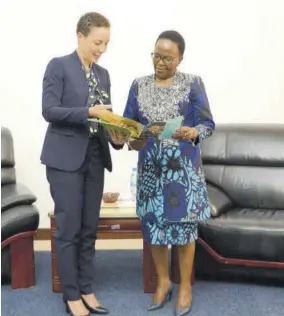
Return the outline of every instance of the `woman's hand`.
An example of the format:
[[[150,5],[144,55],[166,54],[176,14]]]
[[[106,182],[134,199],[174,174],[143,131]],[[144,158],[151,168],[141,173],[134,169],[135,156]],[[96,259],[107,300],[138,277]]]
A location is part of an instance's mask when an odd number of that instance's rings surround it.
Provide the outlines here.
[[[142,149],[146,146],[147,142],[147,140],[142,140],[130,139],[129,141],[129,145],[131,149],[138,151]]]
[[[89,117],[94,117],[98,118],[107,117],[107,115],[111,112],[108,110],[112,109],[112,105],[95,105],[97,106],[90,107],[89,110]]]
[[[189,141],[191,141],[197,138],[198,137],[198,133],[197,129],[190,127],[184,126],[177,130],[175,134],[173,135],[173,139]]]
[[[110,104],[104,105],[106,104],[98,104],[94,106],[97,107],[95,108],[102,110],[112,110],[112,105]]]
[[[107,129],[108,132],[111,138],[113,144],[118,145],[123,145],[128,142],[128,138],[130,137],[126,136],[125,136],[118,132],[110,129]]]

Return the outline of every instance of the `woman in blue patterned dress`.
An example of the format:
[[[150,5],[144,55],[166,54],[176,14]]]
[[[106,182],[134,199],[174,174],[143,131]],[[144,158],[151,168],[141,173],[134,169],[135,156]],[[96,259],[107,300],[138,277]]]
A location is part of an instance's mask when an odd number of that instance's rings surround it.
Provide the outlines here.
[[[163,140],[151,139],[146,141],[130,140],[130,147],[139,151],[137,194],[137,213],[142,222],[144,240],[150,244],[158,276],[158,282],[157,289],[153,297],[153,301],[147,310],[155,310],[161,308],[171,297],[173,287],[169,277],[168,264],[168,245],[177,245],[179,250],[179,256],[181,280],[178,298],[176,306],[176,315],[187,315],[191,309],[191,277],[194,255],[198,221],[210,218],[210,208],[202,166],[200,149],[199,144],[213,133],[215,126],[211,113],[204,85],[200,77],[189,74],[179,72],[177,68],[183,57],[185,46],[184,40],[180,34],[174,31],[165,31],[158,38],[152,55],[155,74],[136,79],[131,86],[124,116],[146,125],[152,122],[168,120],[183,115],[184,119],[183,127],[178,130],[170,140]]]

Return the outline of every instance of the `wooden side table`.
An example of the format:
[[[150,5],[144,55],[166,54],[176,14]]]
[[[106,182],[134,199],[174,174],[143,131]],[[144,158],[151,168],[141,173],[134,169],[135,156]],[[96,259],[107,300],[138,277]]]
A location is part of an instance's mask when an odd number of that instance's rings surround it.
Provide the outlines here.
[[[122,203],[106,204],[102,204],[97,239],[142,239],[141,225],[140,221],[136,214],[135,206],[128,203]],[[157,277],[151,253],[150,247],[144,243],[143,246],[143,275],[144,293],[152,293],[155,291],[157,282]],[[61,292],[57,264],[57,258],[55,250],[54,237],[56,227],[53,212],[49,213],[51,229],[51,243],[52,265],[52,280],[53,292],[59,293]]]

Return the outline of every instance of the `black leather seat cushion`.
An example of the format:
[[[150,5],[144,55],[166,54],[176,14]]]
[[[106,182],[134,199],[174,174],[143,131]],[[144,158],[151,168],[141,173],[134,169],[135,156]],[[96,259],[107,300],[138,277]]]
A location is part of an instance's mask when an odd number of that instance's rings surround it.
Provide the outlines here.
[[[20,205],[28,205],[34,203],[36,200],[36,198],[29,189],[25,186],[21,184],[10,184],[1,187],[1,211],[2,213],[8,209],[15,206]]]
[[[39,213],[37,209],[34,205],[19,205],[9,209],[2,213],[1,230],[1,242],[12,236],[20,233],[29,231],[33,231],[37,230],[39,223]]]
[[[232,258],[284,262],[284,210],[255,209],[241,208],[234,208],[216,218],[201,222],[199,226],[199,234],[201,238],[219,254],[225,257]]]

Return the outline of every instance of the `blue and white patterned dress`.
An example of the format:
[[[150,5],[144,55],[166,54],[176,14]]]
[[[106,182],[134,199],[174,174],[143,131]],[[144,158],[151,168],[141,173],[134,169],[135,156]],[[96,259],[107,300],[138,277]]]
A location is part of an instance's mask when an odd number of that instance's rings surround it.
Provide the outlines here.
[[[141,220],[144,240],[148,243],[155,245],[184,245],[197,239],[197,221],[210,218],[210,207],[202,165],[199,143],[213,133],[215,126],[210,109],[204,85],[200,77],[188,74],[177,72],[170,87],[156,87],[154,74],[134,80],[130,90],[126,107],[124,113],[124,117],[130,118],[146,125],[152,122],[167,120],[181,115],[184,116],[184,126],[196,127],[200,135],[194,144],[189,141],[167,140],[148,140],[146,146],[139,152],[137,186],[137,214]]]

